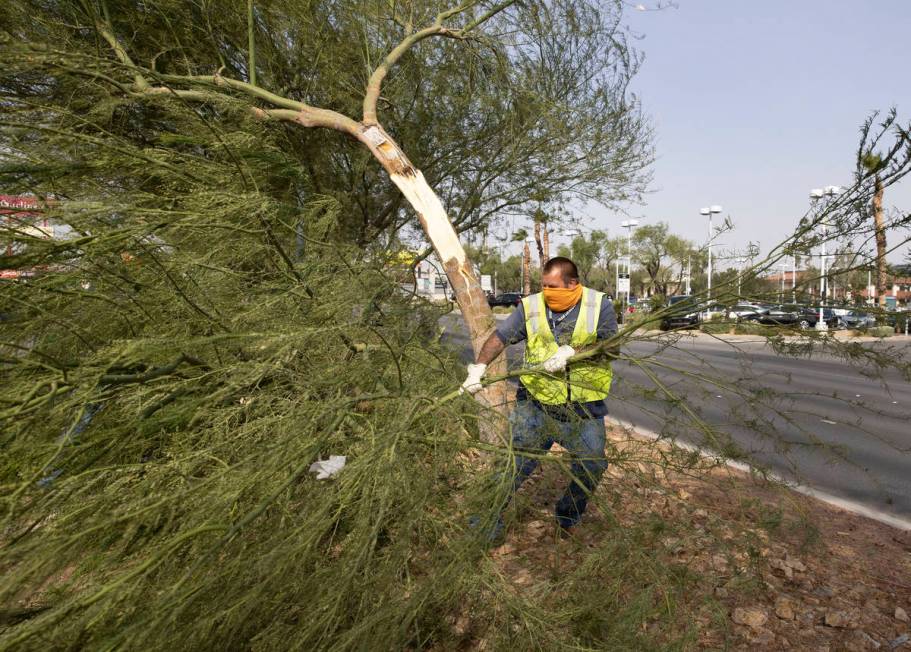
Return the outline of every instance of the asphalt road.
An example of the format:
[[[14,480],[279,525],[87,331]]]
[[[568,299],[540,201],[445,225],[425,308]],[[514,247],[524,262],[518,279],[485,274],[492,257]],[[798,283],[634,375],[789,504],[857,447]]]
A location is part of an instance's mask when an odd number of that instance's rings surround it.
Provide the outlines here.
[[[797,356],[778,353],[761,338],[715,338],[702,334],[670,338],[653,334],[630,344],[622,353],[631,360],[614,363],[614,384],[609,402],[611,415],[634,426],[708,449],[732,446],[745,455],[744,463],[767,467],[777,475],[810,487],[900,518],[911,519],[911,385],[896,368],[878,369],[857,359],[852,362],[818,351]],[[911,341],[904,337],[860,344],[864,351],[911,366]],[[450,315],[443,319],[444,339],[457,350],[464,361],[472,360],[464,326],[459,315]],[[523,344],[507,349],[510,369],[521,366]]]

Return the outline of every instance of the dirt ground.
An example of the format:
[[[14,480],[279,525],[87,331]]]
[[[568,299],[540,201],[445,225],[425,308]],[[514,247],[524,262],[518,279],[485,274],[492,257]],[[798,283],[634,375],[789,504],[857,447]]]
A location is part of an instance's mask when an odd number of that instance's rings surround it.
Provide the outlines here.
[[[729,467],[720,466],[682,473],[665,471],[665,465],[655,463],[668,449],[615,428],[609,432],[610,447],[625,460],[612,466],[597,489],[600,506],[591,506],[583,522],[567,536],[560,536],[553,522],[552,506],[567,482],[556,464],[543,464],[520,491],[505,544],[490,551],[491,557],[518,587],[548,583],[555,554],[568,569],[615,529],[655,516],[676,526],[661,542],[667,564],[682,564],[701,578],[700,590],[712,599],[687,611],[699,634],[694,649],[771,650],[911,650],[911,533],[848,512]]]

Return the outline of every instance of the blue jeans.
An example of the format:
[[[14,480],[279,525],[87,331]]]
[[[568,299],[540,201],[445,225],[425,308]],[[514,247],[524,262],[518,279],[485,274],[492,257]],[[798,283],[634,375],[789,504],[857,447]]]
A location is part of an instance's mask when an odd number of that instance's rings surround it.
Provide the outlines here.
[[[571,470],[572,479],[564,494],[557,503],[555,511],[558,524],[564,528],[575,526],[581,519],[589,498],[608,466],[605,456],[605,428],[603,418],[580,418],[569,421],[563,421],[550,417],[532,401],[519,401],[510,417],[513,447],[515,452],[515,466],[512,470],[512,489],[510,497],[532,473],[539,464],[539,459],[526,456],[523,452],[538,455],[544,454],[557,442],[572,455]]]

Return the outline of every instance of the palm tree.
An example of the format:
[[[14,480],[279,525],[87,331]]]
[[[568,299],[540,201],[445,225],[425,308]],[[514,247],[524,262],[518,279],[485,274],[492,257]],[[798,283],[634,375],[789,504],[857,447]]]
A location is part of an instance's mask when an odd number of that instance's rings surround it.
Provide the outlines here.
[[[539,264],[542,269],[546,261],[550,259],[549,250],[549,236],[547,226],[547,215],[542,209],[537,209],[533,215],[534,229],[534,236],[537,247],[539,258]]]
[[[876,292],[880,307],[885,307],[886,284],[886,256],[887,246],[883,213],[883,196],[884,188],[879,174],[884,165],[883,157],[869,150],[861,157],[861,163],[866,173],[874,175],[874,192],[872,200],[872,211],[874,224],[877,255],[876,256]]]
[[[522,293],[526,295],[531,294],[531,285],[530,262],[531,259],[530,248],[528,244],[528,233],[526,229],[520,229],[512,235],[512,241],[519,242],[524,242],[522,267],[523,287]]]

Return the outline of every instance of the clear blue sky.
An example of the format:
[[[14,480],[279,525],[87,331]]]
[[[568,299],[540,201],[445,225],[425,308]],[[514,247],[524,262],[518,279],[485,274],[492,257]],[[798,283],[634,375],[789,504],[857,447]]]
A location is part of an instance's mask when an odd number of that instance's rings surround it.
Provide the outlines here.
[[[698,242],[705,242],[708,223],[699,214],[699,207],[719,203],[734,221],[736,229],[718,238],[726,244],[744,247],[749,240],[760,242],[762,254],[786,237],[807,208],[810,188],[851,183],[860,124],[873,111],[897,107],[901,122],[911,122],[911,0],[678,0],[679,8],[647,12],[629,11],[626,22],[640,38],[636,43],[645,60],[632,86],[654,126],[657,160],[653,167],[653,192],[646,199],[646,206],[630,206],[630,214],[648,222],[667,221],[674,232]],[[911,212],[911,182],[911,178],[886,191],[885,204]],[[622,216],[591,207],[592,225],[619,234]],[[905,258],[903,253],[889,257],[896,263]]]

